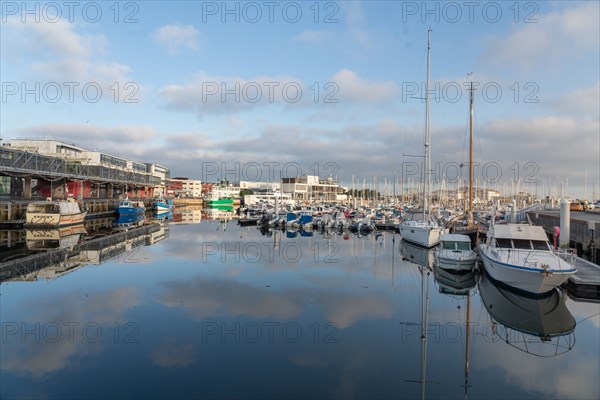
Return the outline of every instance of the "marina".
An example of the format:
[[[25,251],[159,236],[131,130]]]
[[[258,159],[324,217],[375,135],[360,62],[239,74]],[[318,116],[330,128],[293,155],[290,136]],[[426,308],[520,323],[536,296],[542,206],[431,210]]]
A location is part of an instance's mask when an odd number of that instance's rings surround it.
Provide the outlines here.
[[[93,2],[78,10],[58,3],[3,2],[0,42],[3,72],[0,135],[0,399],[553,399],[600,400],[600,167],[599,2],[395,2],[375,0],[340,2]]]

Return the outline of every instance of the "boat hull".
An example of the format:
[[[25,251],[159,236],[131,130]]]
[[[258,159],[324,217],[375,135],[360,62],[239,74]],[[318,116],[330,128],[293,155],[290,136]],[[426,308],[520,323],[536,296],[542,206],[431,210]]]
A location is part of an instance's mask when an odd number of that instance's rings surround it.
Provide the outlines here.
[[[411,225],[400,224],[399,231],[400,229],[400,234],[405,241],[422,247],[429,248],[433,247],[440,243],[440,238],[444,231],[443,229],[438,227]]]
[[[145,211],[145,207],[130,207],[120,206],[115,210],[116,214],[120,216],[135,215],[143,214]]]
[[[78,213],[72,214],[46,213],[26,213],[26,226],[45,226],[49,227],[66,226],[79,224],[83,222],[87,213],[86,211]]]
[[[436,259],[436,265],[440,268],[450,271],[471,271],[475,269],[477,255],[473,251],[447,250],[441,250],[437,249],[435,253]]]
[[[232,206],[235,204],[234,203],[233,199],[220,199],[216,200],[206,200],[205,202],[206,206]]]
[[[561,285],[569,279],[575,272],[575,268],[561,269],[552,269],[547,272],[543,269],[525,267],[523,263],[509,263],[500,261],[495,257],[491,248],[485,244],[479,245],[479,253],[482,258],[483,264],[486,271],[490,276],[493,279],[525,292],[535,294],[539,294],[546,293]],[[558,263],[561,263],[560,259],[549,252],[537,252],[538,257],[546,256],[550,259],[555,258]],[[518,252],[513,251],[513,254]]]
[[[168,205],[164,203],[154,203],[153,206],[153,210],[157,212],[168,212],[170,209],[169,205]]]

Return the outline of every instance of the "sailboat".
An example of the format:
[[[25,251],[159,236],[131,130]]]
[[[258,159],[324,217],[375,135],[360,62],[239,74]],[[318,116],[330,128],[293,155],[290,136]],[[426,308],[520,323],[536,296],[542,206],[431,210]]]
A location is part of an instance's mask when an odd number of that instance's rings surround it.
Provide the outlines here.
[[[430,163],[430,143],[429,120],[429,95],[430,91],[429,87],[430,79],[430,35],[431,29],[428,29],[427,65],[427,78],[425,99],[426,107],[425,140],[424,145],[425,149],[424,160],[423,183],[422,204],[422,210],[409,214],[405,220],[399,226],[399,230],[403,240],[426,248],[430,248],[436,246],[440,241],[440,236],[445,232],[444,228],[439,225],[436,219],[431,213],[430,204],[431,191],[430,186],[430,174],[431,170]]]
[[[437,265],[443,268],[457,272],[467,271],[471,271],[475,268],[477,256],[471,245],[471,239],[467,234],[469,233],[477,235],[480,226],[474,224],[473,211],[473,84],[471,81],[469,108],[470,114],[469,123],[470,127],[469,162],[469,196],[466,215],[463,215],[463,225],[456,226],[456,221],[454,221],[453,234],[443,234],[440,239],[440,244],[436,250],[436,257]]]

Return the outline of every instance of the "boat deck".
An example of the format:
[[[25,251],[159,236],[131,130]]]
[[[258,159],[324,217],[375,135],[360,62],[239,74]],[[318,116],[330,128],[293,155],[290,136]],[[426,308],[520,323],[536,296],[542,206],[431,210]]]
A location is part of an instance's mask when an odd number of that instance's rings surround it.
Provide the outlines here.
[[[575,266],[577,268],[577,272],[569,278],[566,285],[568,291],[571,296],[577,299],[585,299],[600,302],[600,265],[595,264],[579,257],[576,257]]]

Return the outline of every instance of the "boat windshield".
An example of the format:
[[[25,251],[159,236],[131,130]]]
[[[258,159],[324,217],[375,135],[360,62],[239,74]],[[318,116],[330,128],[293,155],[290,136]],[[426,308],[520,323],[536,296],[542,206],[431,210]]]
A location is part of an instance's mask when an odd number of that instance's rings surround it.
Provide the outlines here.
[[[470,251],[471,249],[470,244],[469,242],[453,241],[442,241],[442,249],[447,250],[455,250]]]
[[[540,240],[532,240],[533,248],[536,250],[547,250],[549,249],[548,244],[546,241]]]
[[[452,241],[443,241],[442,244],[442,248],[445,249],[450,250],[454,250],[456,245],[456,242]]]
[[[502,248],[512,248],[512,244],[510,239],[504,239],[498,238],[496,239],[497,247]]]
[[[529,240],[519,239],[513,239],[514,247],[514,248],[519,249],[531,249],[531,245]]]
[[[457,242],[457,248],[458,250],[469,251],[471,250],[471,247],[469,242]]]

